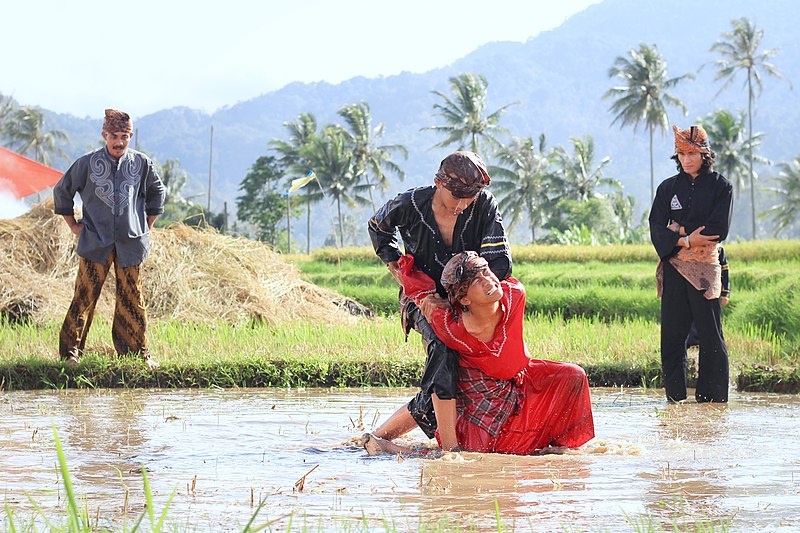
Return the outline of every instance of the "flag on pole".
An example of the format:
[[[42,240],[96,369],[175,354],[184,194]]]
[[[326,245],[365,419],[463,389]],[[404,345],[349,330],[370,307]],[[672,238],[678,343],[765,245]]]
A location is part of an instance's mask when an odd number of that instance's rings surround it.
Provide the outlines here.
[[[0,147],[0,193],[6,192],[15,199],[20,199],[54,186],[62,176],[62,172],[25,157],[7,149]]]
[[[288,192],[290,193],[296,190],[301,188],[313,180],[317,178],[313,171],[309,171],[305,177],[294,179],[291,183],[291,185]]]

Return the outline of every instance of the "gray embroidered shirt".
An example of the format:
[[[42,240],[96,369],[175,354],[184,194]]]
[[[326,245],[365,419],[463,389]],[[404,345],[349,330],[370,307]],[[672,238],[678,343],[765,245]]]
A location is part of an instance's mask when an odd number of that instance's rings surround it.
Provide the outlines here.
[[[83,228],[77,246],[77,255],[93,261],[104,263],[115,248],[120,266],[125,267],[142,263],[149,253],[150,235],[146,220],[147,216],[162,214],[165,196],[164,186],[151,160],[143,153],[130,149],[117,161],[108,154],[105,146],[78,158],[53,188],[54,212],[59,215],[74,215],[74,194],[81,196]]]

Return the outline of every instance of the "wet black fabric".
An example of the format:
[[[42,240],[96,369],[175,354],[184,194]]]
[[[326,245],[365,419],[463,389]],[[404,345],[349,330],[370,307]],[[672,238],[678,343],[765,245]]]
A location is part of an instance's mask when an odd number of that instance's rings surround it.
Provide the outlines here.
[[[458,353],[450,349],[437,337],[432,328],[417,306],[413,302],[406,304],[406,313],[408,325],[420,333],[426,352],[426,358],[424,370],[420,383],[420,392],[408,403],[408,408],[416,422],[429,438],[433,438],[437,425],[431,395],[435,392],[438,397],[444,400],[455,399],[457,390]]]
[[[408,403],[407,407],[418,426],[424,432],[427,437],[431,439],[435,437],[435,432],[438,426],[436,419],[431,395],[421,391]]]

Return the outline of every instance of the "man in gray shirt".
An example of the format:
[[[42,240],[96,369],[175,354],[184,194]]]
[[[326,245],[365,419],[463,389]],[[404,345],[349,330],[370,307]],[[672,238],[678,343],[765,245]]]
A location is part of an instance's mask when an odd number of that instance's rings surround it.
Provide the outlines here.
[[[61,359],[72,365],[77,364],[83,352],[97,301],[108,272],[113,264],[116,277],[116,297],[112,334],[115,350],[121,355],[130,353],[139,354],[152,372],[158,367],[147,347],[146,329],[147,317],[141,290],[140,266],[149,253],[151,229],[158,215],[163,213],[165,194],[163,184],[151,160],[144,154],[128,148],[133,132],[132,121],[128,113],[106,108],[102,134],[105,146],[82,156],[72,164],[53,189],[55,213],[62,216],[78,239],[77,252],[80,261],[73,298],[60,332],[59,351]],[[74,198],[77,193],[82,200],[82,217],[79,222],[74,215]]]

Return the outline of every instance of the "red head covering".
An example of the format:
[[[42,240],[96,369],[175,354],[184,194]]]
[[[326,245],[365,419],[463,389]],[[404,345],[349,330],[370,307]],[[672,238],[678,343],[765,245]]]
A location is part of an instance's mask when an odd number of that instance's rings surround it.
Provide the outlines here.
[[[132,132],[133,130],[132,120],[129,114],[115,109],[105,109],[105,117],[103,127],[103,131],[111,133],[126,132]]]
[[[490,184],[490,178],[485,164],[476,153],[465,151],[459,151],[451,154],[442,160],[436,176],[447,189],[457,198],[471,198],[477,195],[482,189]]]
[[[696,125],[690,126],[690,129],[682,130],[673,124],[673,128],[675,139],[675,153],[682,152],[686,153],[697,152],[706,154],[710,153],[710,147],[707,133],[702,126]]]

